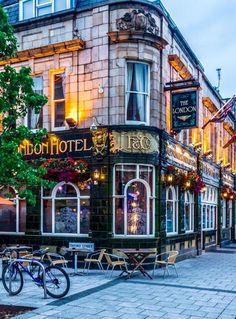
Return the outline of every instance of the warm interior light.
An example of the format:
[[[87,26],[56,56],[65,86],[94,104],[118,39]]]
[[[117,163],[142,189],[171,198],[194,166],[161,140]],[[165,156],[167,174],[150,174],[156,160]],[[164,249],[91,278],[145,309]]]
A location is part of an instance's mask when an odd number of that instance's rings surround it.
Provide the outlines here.
[[[99,171],[96,169],[95,168],[93,175],[94,179],[97,180],[99,179],[100,175]]]
[[[173,175],[168,175],[167,177],[167,181],[170,182],[174,181],[173,180]]]

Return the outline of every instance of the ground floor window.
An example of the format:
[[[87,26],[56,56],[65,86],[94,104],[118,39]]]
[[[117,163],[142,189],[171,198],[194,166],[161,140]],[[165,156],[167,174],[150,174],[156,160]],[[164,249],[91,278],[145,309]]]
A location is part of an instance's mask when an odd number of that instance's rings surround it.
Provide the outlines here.
[[[186,232],[190,232],[194,230],[194,195],[188,191],[184,193],[184,227]]]
[[[77,186],[71,183],[65,183],[63,182],[56,185],[52,191],[44,190],[42,199],[43,203],[42,208],[43,208],[42,233],[50,233],[64,235],[82,234],[85,235],[89,233],[90,225],[90,197],[89,190],[79,190]]]
[[[207,186],[206,191],[201,194],[201,204],[202,224],[202,229],[204,230],[208,230],[215,229],[215,225],[217,210],[217,188],[213,187]]]
[[[178,231],[178,189],[177,187],[169,186],[166,190],[166,229],[167,235],[176,234]]]
[[[113,226],[115,235],[126,236],[153,236],[154,232],[154,168],[150,165],[142,165],[121,164],[115,165],[114,172],[114,184],[113,188],[114,210],[114,221]]]
[[[0,208],[0,232],[16,233],[20,233],[25,232],[26,228],[26,202],[24,199],[20,199],[17,195],[13,188],[9,187],[5,188],[0,189],[0,197],[6,198],[6,197],[14,203],[11,205],[1,205]]]

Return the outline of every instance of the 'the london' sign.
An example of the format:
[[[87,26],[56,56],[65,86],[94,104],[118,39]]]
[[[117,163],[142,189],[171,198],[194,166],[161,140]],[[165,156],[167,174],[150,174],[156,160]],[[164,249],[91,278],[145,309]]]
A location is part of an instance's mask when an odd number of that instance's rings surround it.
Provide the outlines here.
[[[171,113],[172,125],[172,129],[177,130],[178,130],[197,127],[198,125],[198,98],[197,91],[186,91],[182,92],[172,92],[171,97]]]

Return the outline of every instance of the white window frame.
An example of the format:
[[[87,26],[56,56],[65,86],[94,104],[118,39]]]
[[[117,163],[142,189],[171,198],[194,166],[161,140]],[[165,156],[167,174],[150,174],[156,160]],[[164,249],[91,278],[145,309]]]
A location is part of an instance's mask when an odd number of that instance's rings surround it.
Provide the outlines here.
[[[113,233],[115,238],[153,238],[155,235],[155,195],[154,197],[155,191],[155,166],[146,164],[139,163],[141,164],[131,163],[123,163],[114,165],[113,172]],[[141,235],[132,235],[128,234],[127,217],[127,197],[126,195],[128,186],[135,181],[143,183],[145,185],[147,192],[147,234]],[[116,167],[118,166],[136,166],[136,177],[131,180],[127,182],[125,186],[123,195],[117,195],[115,192],[116,181],[115,179]],[[115,219],[116,213],[116,209],[115,200],[119,198],[124,200],[124,234],[116,234],[115,230],[116,217]],[[149,184],[144,180],[139,178],[140,166],[152,167],[152,190]],[[152,215],[152,229],[150,229],[150,223],[151,213]],[[150,201],[152,201],[152,213],[150,210]]]
[[[0,231],[0,234],[10,234],[8,235],[15,234],[13,235],[18,234],[25,234],[25,232],[21,232],[19,231],[20,221],[20,201],[25,200],[21,198],[19,198],[19,197],[16,193],[16,192],[14,193],[16,194],[15,198],[7,198],[10,200],[14,202],[15,203],[16,213],[16,230],[15,232],[9,231],[10,232],[6,231]],[[16,191],[14,189],[12,190]]]
[[[178,234],[178,202],[179,204],[178,197],[178,187],[168,186],[166,189],[166,226],[166,232],[167,236],[172,236]],[[173,212],[173,231],[171,232],[167,232],[167,202],[172,202],[174,211]],[[173,199],[171,200],[168,199],[168,194],[169,190],[171,190]]]
[[[42,188],[41,207],[41,231],[42,235],[50,236],[75,237],[87,237],[90,235],[88,234],[81,234],[80,231],[80,217],[81,201],[84,199],[90,199],[90,196],[82,196],[81,197],[79,188],[74,184],[69,182],[70,183],[60,182],[53,189],[51,193],[51,196],[43,196],[43,190]],[[77,201],[77,233],[69,234],[71,233],[61,233],[55,232],[55,201],[58,200],[65,200],[68,199],[76,199]],[[52,202],[52,212],[51,210],[52,218],[52,231],[50,232],[43,232],[43,222],[44,210],[43,212],[44,207],[43,202],[45,200],[51,200]],[[64,185],[64,184],[71,185],[76,191],[77,196],[75,197],[56,197],[56,194],[59,188],[60,187]]]
[[[150,80],[151,82],[150,75],[150,64],[146,62],[133,60],[126,60],[125,69],[125,123],[127,124],[140,125],[144,125],[148,126],[150,122]],[[144,92],[132,91],[128,91],[127,88],[127,86],[128,70],[127,65],[128,63],[139,64],[143,64],[148,66],[148,77],[147,82],[148,80],[148,86],[147,84],[148,90],[147,88],[148,93]],[[146,121],[137,121],[127,120],[128,99],[128,94],[126,93],[133,93],[142,94],[146,96],[147,96],[146,103]]]
[[[227,209],[226,199],[222,199],[222,228],[225,229],[226,227],[226,220],[227,216],[226,207]]]
[[[55,102],[58,102],[65,101],[65,113],[66,113],[66,76],[65,78],[65,82],[64,87],[65,85],[64,99],[55,100],[54,97],[54,84],[55,86],[54,77],[57,75],[65,73],[65,69],[63,68],[59,69],[50,71],[50,75],[51,91],[50,89],[51,95],[50,101],[51,107],[51,130],[54,131],[61,131],[66,129],[66,127],[65,125],[57,127],[56,125],[55,127],[55,121],[56,117],[55,113],[56,111],[55,106]],[[65,114],[65,118],[66,118],[66,114]]]
[[[49,5],[50,3],[52,6],[52,13],[59,12],[61,11],[55,11],[55,1],[61,1],[59,0],[48,0],[47,3],[42,4],[38,4],[38,0],[31,0],[33,5],[33,11],[32,18],[38,17],[37,13],[37,9],[40,8],[42,8]],[[19,21],[25,20],[27,19],[23,19],[23,4],[28,1],[31,1],[29,0],[20,0],[19,3]],[[70,0],[66,0],[66,10],[71,8],[71,2]]]
[[[33,128],[35,129],[29,127],[29,122],[28,124],[29,117],[28,119],[29,115],[29,112],[28,112],[25,118],[25,122],[24,120],[26,126],[33,132],[37,132],[41,127],[37,128]],[[43,78],[42,79],[42,93],[43,95],[44,87],[44,79],[42,74],[38,74],[31,77],[34,78],[32,79],[39,77]],[[42,112],[42,117],[43,115],[43,107],[44,107],[43,105],[40,112]],[[34,87],[33,88],[34,90]],[[43,128],[43,125],[42,126]]]
[[[216,216],[218,207],[217,198],[217,189],[214,187],[207,186],[207,187],[206,191],[201,194],[201,221],[202,219],[201,227],[203,231],[214,230],[215,230],[216,226]],[[206,225],[203,228],[203,214],[205,214]],[[203,206],[205,206],[205,212],[203,212]]]
[[[184,193],[184,208],[186,204],[188,204],[190,209],[189,215],[190,223],[190,229],[188,230],[185,229],[186,234],[187,233],[190,233],[194,231],[194,194],[188,191]],[[184,228],[185,226],[185,218],[186,220],[185,210],[184,212]],[[188,199],[189,197],[189,201]]]

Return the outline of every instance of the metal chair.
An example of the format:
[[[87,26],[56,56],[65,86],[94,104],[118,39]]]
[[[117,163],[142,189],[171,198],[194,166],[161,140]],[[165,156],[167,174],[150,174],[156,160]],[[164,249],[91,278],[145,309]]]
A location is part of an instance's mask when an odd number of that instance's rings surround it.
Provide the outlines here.
[[[168,276],[169,274],[170,276],[169,267],[173,267],[175,271],[177,278],[178,276],[177,270],[175,265],[177,256],[178,256],[179,252],[177,251],[168,251],[170,252],[166,252],[156,255],[156,256],[154,264],[153,275],[154,277],[155,270],[157,265],[158,265],[164,268],[163,278],[164,277],[165,279],[165,275],[167,271]],[[162,260],[160,260],[160,256],[164,256],[163,255],[166,257]]]
[[[100,271],[104,271],[104,269],[101,262],[103,257],[106,250],[107,249],[101,249],[101,250],[93,252],[94,253],[88,253],[86,258],[84,260],[84,272],[87,267],[87,274],[90,268],[91,263],[96,263]],[[97,258],[94,257],[98,256],[97,257]]]
[[[112,254],[105,253],[104,255],[106,259],[107,263],[107,274],[109,269],[111,266],[111,272],[110,277],[112,276],[114,268],[117,266],[123,271],[123,270],[128,273],[127,263],[124,257],[119,256]]]

